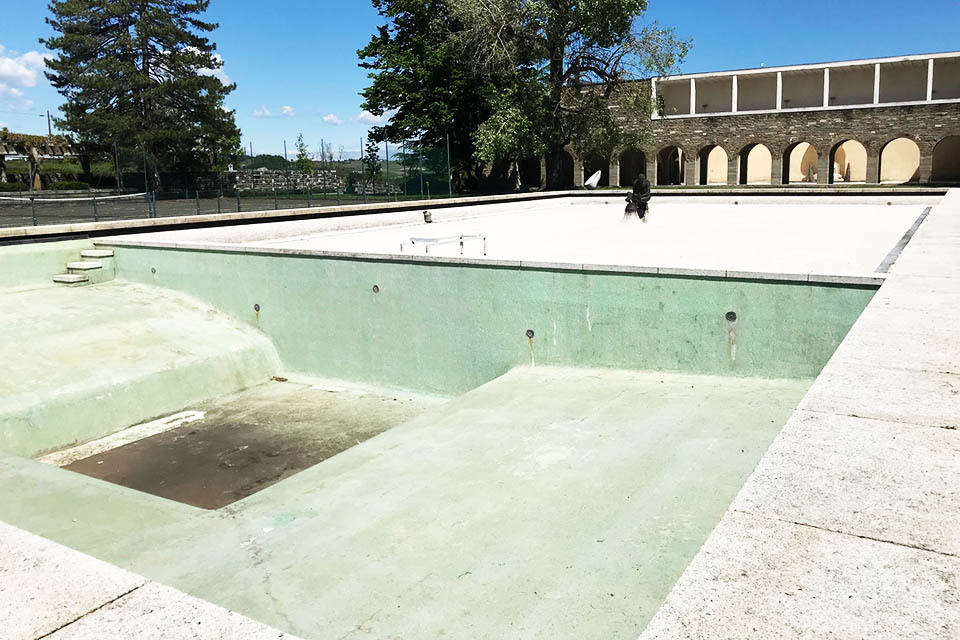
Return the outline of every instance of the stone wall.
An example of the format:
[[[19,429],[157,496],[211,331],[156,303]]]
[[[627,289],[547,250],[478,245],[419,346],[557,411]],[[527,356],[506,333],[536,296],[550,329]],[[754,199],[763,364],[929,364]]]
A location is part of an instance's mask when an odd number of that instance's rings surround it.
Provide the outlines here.
[[[277,191],[310,190],[321,191],[325,189],[332,192],[336,191],[338,187],[342,190],[343,186],[337,179],[335,171],[331,170],[321,170],[308,172],[298,171],[265,170],[259,171],[231,172],[222,174],[223,183],[224,187],[241,191]]]
[[[772,184],[783,184],[783,163],[794,145],[804,141],[812,145],[819,155],[817,178],[819,183],[829,182],[833,150],[844,141],[855,140],[863,144],[867,152],[867,183],[879,183],[881,151],[888,142],[898,138],[908,138],[916,143],[920,151],[919,183],[930,183],[934,149],[938,142],[949,136],[960,136],[960,104],[953,103],[823,110],[657,119],[652,122],[652,142],[638,149],[645,155],[646,172],[653,182],[657,169],[656,161],[658,153],[668,147],[676,146],[683,152],[685,184],[696,185],[699,177],[697,153],[715,145],[723,148],[728,158],[728,184],[737,184],[741,152],[747,152],[752,144],[764,144],[772,155]],[[610,162],[609,181],[611,185],[620,185],[620,159],[625,150],[618,150]],[[575,148],[568,148],[575,161],[574,185],[583,186],[585,160],[577,156]],[[625,112],[617,109],[621,122],[629,126],[632,118]]]

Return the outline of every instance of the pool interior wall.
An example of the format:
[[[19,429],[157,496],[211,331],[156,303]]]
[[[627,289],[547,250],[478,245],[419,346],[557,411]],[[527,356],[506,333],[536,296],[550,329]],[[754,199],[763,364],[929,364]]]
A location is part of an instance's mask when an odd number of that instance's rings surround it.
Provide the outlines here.
[[[201,251],[118,246],[115,250],[119,277],[187,293],[264,332],[275,344],[286,367],[297,372],[447,393],[462,393],[496,377],[515,366],[536,364],[672,371],[718,375],[811,379],[817,375],[874,294],[877,287],[763,280],[588,271],[563,268],[529,268],[218,251]],[[733,311],[736,322],[726,320]]]

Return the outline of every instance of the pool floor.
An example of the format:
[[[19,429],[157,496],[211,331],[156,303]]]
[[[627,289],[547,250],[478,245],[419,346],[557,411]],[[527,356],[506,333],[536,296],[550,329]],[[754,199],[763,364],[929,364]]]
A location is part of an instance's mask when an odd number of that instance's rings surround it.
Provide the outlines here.
[[[773,380],[605,370],[522,367],[228,506],[209,512],[26,459],[0,456],[0,519],[303,637],[500,638],[635,639],[713,528],[810,384],[810,380]]]
[[[184,409],[197,418],[177,427],[67,463],[63,468],[175,501],[207,509],[218,509],[266,488],[418,415],[426,408],[442,401],[434,397],[397,392],[389,394],[280,378],[271,382]],[[123,437],[124,431],[106,440]]]

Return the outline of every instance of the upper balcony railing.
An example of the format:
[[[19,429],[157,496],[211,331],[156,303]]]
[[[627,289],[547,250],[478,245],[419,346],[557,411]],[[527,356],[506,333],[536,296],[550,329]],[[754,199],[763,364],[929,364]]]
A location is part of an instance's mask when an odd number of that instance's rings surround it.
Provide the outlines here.
[[[653,118],[679,118],[885,107],[893,106],[960,102],[960,52],[946,53],[709,73],[689,74],[655,78],[650,82],[653,95],[663,100],[664,112]]]

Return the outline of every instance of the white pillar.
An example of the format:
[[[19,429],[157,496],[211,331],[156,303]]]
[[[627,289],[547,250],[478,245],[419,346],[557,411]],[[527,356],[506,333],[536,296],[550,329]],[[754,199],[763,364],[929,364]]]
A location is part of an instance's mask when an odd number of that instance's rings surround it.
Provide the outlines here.
[[[690,115],[696,114],[696,86],[695,79],[691,77],[690,82]]]
[[[879,104],[880,100],[880,88],[881,68],[879,63],[875,63],[875,68],[874,89],[873,98],[873,104],[875,105]]]
[[[781,110],[782,106],[782,72],[777,72],[776,89],[776,110]]]
[[[652,110],[651,114],[654,119],[659,117],[658,107],[659,103],[657,95],[657,91],[656,87],[657,81],[655,77],[651,81],[651,98]]]
[[[732,112],[737,114],[738,108],[738,76],[734,75],[732,78]]]
[[[926,100],[930,102],[933,98],[934,67],[934,59],[928,59],[928,68],[927,85]]]
[[[823,107],[829,107],[830,83],[830,72],[829,68],[824,68],[824,84],[823,103]]]

